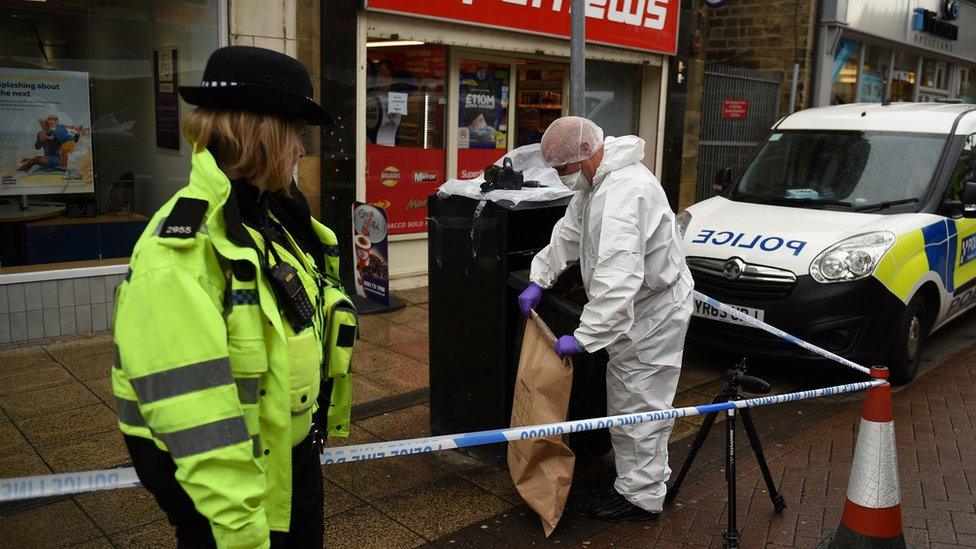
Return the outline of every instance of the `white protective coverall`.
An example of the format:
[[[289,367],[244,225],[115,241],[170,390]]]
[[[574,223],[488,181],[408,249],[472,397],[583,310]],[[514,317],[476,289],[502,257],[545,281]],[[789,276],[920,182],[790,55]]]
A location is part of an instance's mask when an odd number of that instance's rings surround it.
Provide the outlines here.
[[[591,184],[574,195],[563,218],[554,226],[551,243],[536,255],[531,266],[530,280],[548,290],[564,270],[578,259],[588,297],[575,337],[588,353],[607,348],[610,358],[607,370],[607,398],[609,415],[671,408],[679,377],[685,336],[693,307],[693,281],[685,261],[675,219],[659,181],[643,164],[645,141],[635,136],[605,139],[603,157]],[[669,476],[667,441],[673,426],[673,420],[610,428],[618,476],[613,487],[635,505],[651,512],[661,512]]]

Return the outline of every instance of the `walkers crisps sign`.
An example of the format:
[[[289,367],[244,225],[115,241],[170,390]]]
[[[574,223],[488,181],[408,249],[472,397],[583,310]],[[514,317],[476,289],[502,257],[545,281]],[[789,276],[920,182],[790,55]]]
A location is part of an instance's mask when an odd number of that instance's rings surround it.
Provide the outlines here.
[[[462,22],[487,27],[520,31],[568,39],[570,33],[569,0],[365,0],[368,10],[416,16],[451,22]],[[586,0],[586,36],[588,42],[668,54],[675,54],[680,0]]]

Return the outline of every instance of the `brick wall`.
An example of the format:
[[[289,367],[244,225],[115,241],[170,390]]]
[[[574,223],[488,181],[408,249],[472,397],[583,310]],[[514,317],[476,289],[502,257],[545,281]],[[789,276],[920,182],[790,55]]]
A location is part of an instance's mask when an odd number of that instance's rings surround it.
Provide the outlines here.
[[[688,93],[684,124],[679,207],[684,208],[695,202],[698,167],[698,143],[700,139],[702,88],[705,64],[713,63],[777,73],[780,77],[780,115],[789,113],[789,97],[794,61],[800,65],[796,105],[797,111],[811,105],[811,71],[817,0],[729,0],[725,6],[714,10],[700,5],[690,23],[693,44],[698,44],[698,52],[688,62]]]
[[[779,73],[781,80],[781,114],[787,114],[793,63],[799,63],[800,69],[797,99],[797,110],[810,105],[810,76],[816,12],[816,0],[730,0],[723,8],[704,10],[700,28],[701,35],[702,57],[706,62]]]

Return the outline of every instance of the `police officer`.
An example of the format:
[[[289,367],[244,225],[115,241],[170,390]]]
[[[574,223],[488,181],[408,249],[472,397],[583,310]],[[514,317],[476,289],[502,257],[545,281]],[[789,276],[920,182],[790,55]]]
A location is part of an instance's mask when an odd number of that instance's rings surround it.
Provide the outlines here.
[[[326,112],[312,100],[311,80],[303,66],[286,55],[258,48],[233,46],[216,50],[207,62],[201,86],[179,88],[183,99],[197,107],[185,120],[182,130],[193,151],[189,182],[156,213],[133,250],[129,273],[117,292],[115,338],[119,357],[112,378],[121,430],[139,478],[174,524],[179,547],[323,547],[323,482],[314,433],[327,427],[312,423],[320,397],[334,396],[328,415],[329,431],[342,435],[348,427],[348,376],[344,371],[322,378],[326,316],[322,296],[338,286],[337,240],[333,232],[311,218],[307,204],[291,177],[302,153],[301,138],[305,125],[331,122]]]

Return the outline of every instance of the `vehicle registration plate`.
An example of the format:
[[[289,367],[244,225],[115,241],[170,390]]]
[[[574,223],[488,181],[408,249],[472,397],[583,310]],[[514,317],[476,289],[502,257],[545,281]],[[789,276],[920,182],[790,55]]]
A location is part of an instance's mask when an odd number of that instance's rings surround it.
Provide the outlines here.
[[[728,323],[753,327],[742,320],[735,318],[727,312],[720,309],[716,308],[705,302],[695,299],[693,316],[696,316]],[[729,304],[729,306],[742,312],[760,321],[764,320],[764,311],[759,309]]]

